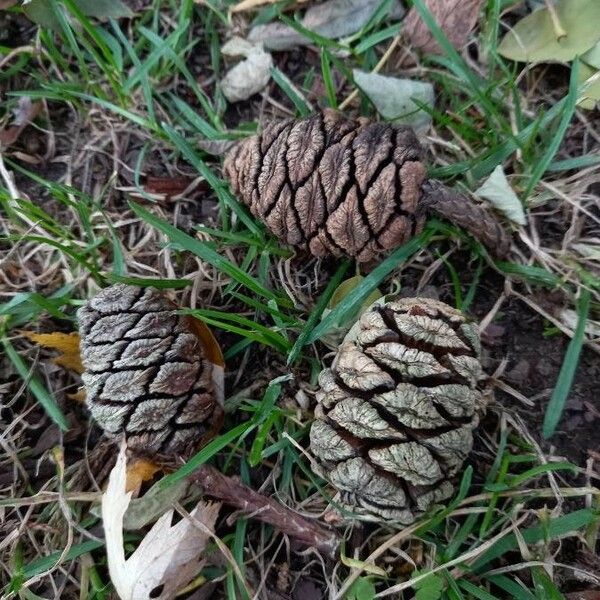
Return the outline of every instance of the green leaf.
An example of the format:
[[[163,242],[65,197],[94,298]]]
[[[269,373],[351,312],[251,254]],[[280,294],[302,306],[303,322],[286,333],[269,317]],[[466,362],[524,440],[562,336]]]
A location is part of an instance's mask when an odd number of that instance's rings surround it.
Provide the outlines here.
[[[110,18],[133,17],[133,12],[120,0],[74,0],[74,2],[84,15],[99,18]],[[53,11],[51,3],[47,0],[34,0],[23,6],[23,11],[31,21],[43,27],[57,31],[61,30],[60,25]]]
[[[546,524],[531,527],[521,531],[522,539],[528,544],[534,544],[547,539],[552,540],[559,539],[566,536],[571,535],[585,527],[599,518],[593,509],[581,509],[551,520]],[[470,568],[473,573],[479,573],[484,566],[508,552],[516,549],[520,546],[514,533],[500,539],[484,552]]]
[[[57,424],[62,431],[68,431],[69,427],[67,420],[60,408],[53,397],[36,375],[32,375],[29,368],[14,348],[7,337],[3,336],[1,341],[7,355],[10,360],[21,377],[26,383],[31,392],[39,402],[53,422]]]
[[[382,280],[414,253],[426,246],[433,233],[433,229],[428,227],[419,235],[406,244],[397,249],[391,254],[368,275],[323,319],[319,325],[312,330],[305,343],[311,343],[319,339],[339,322],[343,322],[355,309],[356,305],[364,301],[371,292],[376,289]]]
[[[491,174],[484,182],[474,193],[478,196],[487,200],[498,210],[503,213],[509,219],[520,225],[526,225],[526,219],[522,204],[508,181],[501,165],[498,165]]]
[[[441,598],[444,587],[444,579],[436,574],[432,574],[414,583],[412,587],[416,590],[415,600],[437,600]],[[413,578],[423,574],[417,571],[413,572]]]
[[[548,8],[543,8],[532,13],[518,22],[506,35],[497,50],[501,55],[512,60],[524,62],[564,62],[572,60],[594,46],[600,39],[600,2],[596,0],[561,0],[555,5],[556,21]]]
[[[600,41],[592,48],[587,52],[581,56],[581,60],[588,65],[597,69],[600,69]]]
[[[573,337],[570,342],[559,374],[558,379],[545,413],[543,425],[543,434],[546,439],[552,436],[560,419],[569,394],[577,366],[584,339],[586,325],[590,308],[591,294],[587,289],[582,289],[578,304],[578,322]]]
[[[111,18],[115,19],[127,17],[127,18],[131,18],[134,14],[122,0],[75,0],[75,2],[83,13],[88,16],[99,18]]]
[[[138,204],[130,202],[131,209],[142,219],[166,235],[171,240],[202,259],[256,293],[266,298],[277,300],[277,296],[272,292],[264,287],[259,281],[219,254],[203,242],[190,236],[164,220],[156,216]]]
[[[375,598],[376,590],[374,584],[368,579],[360,576],[353,584],[346,594],[345,598],[348,600],[372,600]]]
[[[587,110],[594,110],[600,99],[600,70],[593,68],[582,62],[578,76],[578,82],[580,85],[580,92],[577,105]]]

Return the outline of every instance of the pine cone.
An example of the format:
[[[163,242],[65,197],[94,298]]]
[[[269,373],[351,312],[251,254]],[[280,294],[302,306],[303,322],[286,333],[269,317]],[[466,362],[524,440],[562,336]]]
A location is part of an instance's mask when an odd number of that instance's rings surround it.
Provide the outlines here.
[[[339,491],[341,503],[363,518],[394,519],[403,524],[410,524],[433,504],[447,499],[453,494],[453,479],[460,469],[472,446],[472,431],[476,427],[486,399],[477,328],[468,322],[460,312],[439,301],[427,299],[403,299],[382,304],[377,302],[364,313],[348,334],[339,349],[331,368],[323,371],[319,377],[318,403],[310,435],[310,448],[315,461],[313,468]]]
[[[213,429],[221,416],[221,409],[213,395],[212,364],[205,359],[202,344],[195,332],[192,317],[176,314],[177,307],[155,289],[117,284],[103,290],[78,311],[81,340],[81,356],[85,371],[82,376],[86,391],[86,401],[93,417],[106,433],[113,435],[125,434],[129,449],[141,455],[168,454],[187,455]]]
[[[364,119],[351,120],[334,111],[328,109],[301,120],[288,119],[268,124],[260,135],[253,136],[237,144],[225,155],[224,170],[234,191],[281,241],[320,256],[349,256],[361,262],[369,262],[404,244],[423,229],[427,211],[434,211],[464,227],[501,257],[509,249],[510,239],[496,219],[466,197],[442,188],[441,184],[427,181],[422,149],[412,129]]]

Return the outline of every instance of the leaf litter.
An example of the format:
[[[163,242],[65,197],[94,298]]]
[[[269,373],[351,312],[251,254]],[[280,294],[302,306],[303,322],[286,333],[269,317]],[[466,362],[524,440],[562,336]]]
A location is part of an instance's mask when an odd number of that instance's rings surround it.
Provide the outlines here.
[[[381,4],[381,0],[329,0],[321,4],[313,5],[309,7],[300,23],[305,28],[325,38],[338,39],[354,34],[367,24],[370,19]],[[288,25],[278,22],[262,25],[258,25],[252,28],[248,36],[248,41],[264,43],[264,48],[277,51],[288,50],[300,46],[309,45],[314,42]],[[389,17],[396,20],[402,17],[404,11],[398,0],[391,0],[389,12]]]
[[[177,592],[192,580],[201,566],[200,560],[209,538],[208,531],[213,534],[220,507],[219,503],[199,502],[191,513],[192,520],[201,522],[206,528],[201,530],[193,521],[184,518],[172,526],[174,510],[170,509],[159,518],[126,561],[124,552],[123,519],[131,500],[131,493],[126,491],[126,447],[123,443],[109,478],[108,486],[102,497],[102,520],[105,534],[107,558],[111,580],[121,600],[171,600]]]

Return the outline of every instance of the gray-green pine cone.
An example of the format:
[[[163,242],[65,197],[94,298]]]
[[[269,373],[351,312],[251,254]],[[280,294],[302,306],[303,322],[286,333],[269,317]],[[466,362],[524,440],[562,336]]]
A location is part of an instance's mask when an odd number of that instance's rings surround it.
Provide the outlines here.
[[[327,480],[339,491],[339,501],[355,514],[367,518],[393,519],[403,524],[410,524],[433,504],[449,499],[453,492],[453,481],[472,447],[473,433],[485,404],[484,374],[480,362],[480,348],[477,328],[458,311],[441,302],[428,299],[403,299],[384,304],[376,303],[363,314],[342,343],[331,367],[320,374],[314,422],[310,434],[310,446],[316,472]]]
[[[328,109],[304,119],[289,119],[268,123],[262,132],[235,145],[225,156],[224,171],[234,191],[281,241],[320,256],[349,256],[360,262],[369,262],[404,244],[423,229],[427,212],[434,212],[463,227],[498,255],[505,255],[510,245],[510,238],[495,217],[465,197],[450,190],[434,180],[427,180],[422,149],[412,129],[361,118],[354,120]]]
[[[189,316],[176,314],[177,307],[156,289],[117,284],[101,291],[78,311],[81,341],[80,350],[85,371],[82,376],[86,392],[86,401],[94,420],[110,435],[125,435],[129,448],[139,454],[186,455],[210,431],[220,411],[213,392],[212,364],[204,358],[204,351]]]

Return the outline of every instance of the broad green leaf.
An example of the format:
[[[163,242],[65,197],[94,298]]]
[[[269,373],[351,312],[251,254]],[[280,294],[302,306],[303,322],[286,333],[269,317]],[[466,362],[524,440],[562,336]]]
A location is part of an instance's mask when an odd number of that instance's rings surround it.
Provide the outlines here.
[[[438,600],[441,598],[444,587],[444,582],[443,578],[435,574],[432,574],[413,584],[413,588],[417,590],[415,596],[415,600]],[[413,577],[424,574],[416,571],[414,572]]]
[[[600,2],[596,0],[560,0],[555,6],[555,19],[550,11],[546,8],[535,11],[521,20],[505,36],[498,49],[501,55],[512,60],[523,62],[564,62],[569,61],[589,50],[600,40]]]
[[[497,209],[506,215],[506,217],[520,225],[526,225],[526,219],[522,204],[507,179],[502,166],[498,165],[487,179],[475,192],[476,195],[487,200]]]
[[[578,77],[578,83],[581,84],[578,100],[578,106],[587,110],[594,110],[600,99],[600,70],[593,68],[582,62],[580,66],[580,69]]]
[[[328,312],[333,309],[351,292],[364,280],[364,277],[360,275],[356,275],[342,282],[335,290],[327,306],[329,310],[323,313],[324,315]],[[356,313],[359,313],[370,305],[382,296],[380,290],[376,288],[357,306]],[[351,316],[356,319],[356,314]]]
[[[345,596],[346,600],[374,600],[376,592],[374,584],[368,579],[360,576],[353,584]]]
[[[595,69],[600,69],[600,42],[593,47],[581,56],[581,60],[588,65],[597,68]]]

